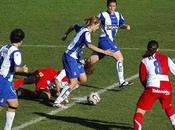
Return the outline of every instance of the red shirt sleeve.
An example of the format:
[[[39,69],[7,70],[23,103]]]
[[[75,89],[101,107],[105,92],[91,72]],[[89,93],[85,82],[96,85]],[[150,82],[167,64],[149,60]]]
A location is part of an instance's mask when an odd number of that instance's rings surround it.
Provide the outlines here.
[[[141,84],[145,87],[146,85],[146,76],[147,74],[146,67],[142,62],[140,63],[139,76]]]

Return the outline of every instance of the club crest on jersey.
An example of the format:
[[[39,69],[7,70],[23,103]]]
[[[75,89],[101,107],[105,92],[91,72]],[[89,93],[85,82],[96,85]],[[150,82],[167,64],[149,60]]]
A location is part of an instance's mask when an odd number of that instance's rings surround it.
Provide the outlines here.
[[[4,102],[4,98],[2,98],[1,100],[0,98],[0,102],[3,103]]]
[[[76,72],[73,73],[75,77],[77,74]]]
[[[119,28],[118,27],[118,25],[107,25],[107,30],[111,30]]]

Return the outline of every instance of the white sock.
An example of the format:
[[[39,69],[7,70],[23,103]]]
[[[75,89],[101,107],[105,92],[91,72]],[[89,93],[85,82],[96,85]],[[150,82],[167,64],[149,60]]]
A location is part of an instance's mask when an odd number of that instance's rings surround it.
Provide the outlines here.
[[[54,103],[61,103],[62,102],[68,97],[72,90],[69,86],[65,86],[62,90],[60,94],[57,98]]]
[[[124,74],[123,65],[123,61],[122,60],[118,60],[116,63],[116,70],[118,74],[119,82],[121,84],[125,81],[124,78]]]
[[[5,128],[3,129],[7,130],[11,130],[11,129],[15,115],[15,112],[13,112],[7,111],[6,114],[6,121]]]
[[[169,117],[173,126],[175,126],[175,114],[173,114],[173,115]]]

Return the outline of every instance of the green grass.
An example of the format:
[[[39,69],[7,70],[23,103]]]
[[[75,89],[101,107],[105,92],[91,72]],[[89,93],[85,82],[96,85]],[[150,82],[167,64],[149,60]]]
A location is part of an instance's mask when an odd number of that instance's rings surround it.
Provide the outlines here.
[[[105,10],[106,3],[102,0],[32,0],[28,1],[24,0],[8,0],[4,1],[1,1],[0,8],[1,15],[0,16],[1,21],[0,28],[0,43],[5,44],[8,40],[9,32],[14,28],[18,27],[23,28],[26,33],[26,37],[24,41],[24,45],[57,45],[62,47],[56,48],[29,47],[23,46],[23,60],[29,67],[30,71],[43,67],[62,68],[61,58],[64,51],[64,46],[67,46],[73,34],[64,42],[60,40],[61,37],[68,26],[74,23],[83,23],[83,19],[88,16],[95,15],[99,12]],[[121,91],[116,91],[116,89],[109,90],[101,95],[101,102],[95,106],[91,106],[83,104],[77,104],[67,110],[60,112],[53,116],[47,115],[48,112],[57,109],[39,102],[35,101],[21,99],[19,108],[13,126],[15,127],[40,117],[46,117],[48,118],[36,124],[29,126],[23,130],[56,130],[60,129],[65,130],[71,129],[82,130],[99,129],[112,130],[127,130],[133,127],[132,119],[135,111],[135,105],[143,89],[138,79],[134,79],[135,84],[130,88],[125,89]],[[124,64],[125,68],[125,77],[129,77],[138,73],[139,62],[149,39],[157,39],[160,43],[160,49],[174,49],[174,42],[175,28],[174,24],[175,18],[175,1],[171,0],[122,0],[118,0],[118,10],[120,10],[124,16],[126,20],[131,26],[132,31],[119,30],[117,42],[119,47],[124,48],[139,48],[142,50],[122,50],[125,60]],[[72,96],[84,96],[88,94],[92,91],[97,91],[110,85],[118,81],[115,71],[115,63],[112,58],[106,57],[103,61],[98,63],[95,68],[95,74],[88,78],[87,86],[83,86],[77,90],[73,92]],[[167,130],[171,129],[171,125],[169,121],[158,102],[157,102],[152,109],[145,116],[143,129],[148,130]],[[3,129],[5,115],[5,111],[0,112],[0,129]],[[96,33],[92,34],[92,41],[96,46],[100,30]],[[167,54],[172,58],[174,58],[174,52],[162,51],[163,53]],[[86,50],[85,58],[92,53],[88,50]],[[31,85],[26,87],[32,88],[35,86]]]

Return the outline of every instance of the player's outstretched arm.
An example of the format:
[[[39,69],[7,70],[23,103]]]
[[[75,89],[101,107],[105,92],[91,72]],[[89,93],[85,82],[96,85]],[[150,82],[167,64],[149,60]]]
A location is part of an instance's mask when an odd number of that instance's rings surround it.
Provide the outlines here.
[[[92,44],[88,44],[87,47],[93,51],[95,51],[99,53],[105,54],[106,55],[113,56],[113,52],[110,50],[104,50],[97,47]]]
[[[25,65],[21,67],[15,67],[15,72],[23,72],[28,73],[28,67]]]

